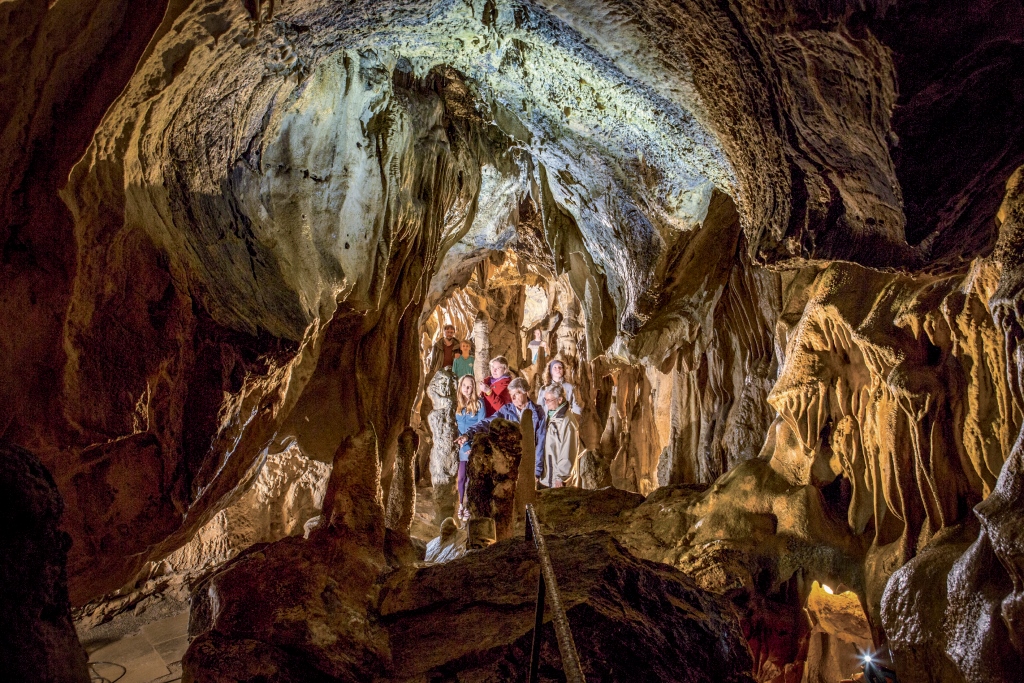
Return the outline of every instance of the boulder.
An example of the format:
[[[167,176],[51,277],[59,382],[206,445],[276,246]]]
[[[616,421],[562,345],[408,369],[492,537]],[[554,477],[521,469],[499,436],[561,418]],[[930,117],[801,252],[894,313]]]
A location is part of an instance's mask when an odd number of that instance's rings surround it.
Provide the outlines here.
[[[634,558],[605,531],[570,537],[553,535],[546,537],[561,594],[587,681],[675,681],[685,683],[703,681],[751,681],[751,657],[730,602],[699,588],[693,580],[671,567]],[[526,681],[531,643],[539,569],[533,544],[517,537],[466,555],[462,560],[420,569],[405,569],[391,576],[384,586],[379,620],[390,636],[392,660],[385,680]],[[541,654],[541,679],[559,680],[562,664],[548,610],[545,616]]]

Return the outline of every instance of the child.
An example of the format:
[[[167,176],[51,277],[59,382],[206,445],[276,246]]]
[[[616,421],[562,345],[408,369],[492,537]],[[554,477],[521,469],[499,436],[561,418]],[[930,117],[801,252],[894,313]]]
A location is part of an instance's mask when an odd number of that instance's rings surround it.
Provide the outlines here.
[[[475,358],[472,354],[472,345],[467,341],[461,341],[460,348],[456,353],[455,359],[453,362],[453,373],[458,380],[466,375],[473,375]]]

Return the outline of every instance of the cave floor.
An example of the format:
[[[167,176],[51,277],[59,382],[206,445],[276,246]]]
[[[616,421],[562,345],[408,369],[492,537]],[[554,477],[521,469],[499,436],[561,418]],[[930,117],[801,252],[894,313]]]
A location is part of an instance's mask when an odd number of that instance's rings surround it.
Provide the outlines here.
[[[118,615],[108,622],[92,628],[79,630],[79,637],[89,656],[94,682],[105,681],[120,683],[169,683],[181,680],[181,660],[188,645],[187,633],[189,616],[188,603],[167,599],[152,602],[141,613],[128,612]]]
[[[94,683],[169,683],[180,681],[182,676],[181,660],[188,646],[189,603],[167,595],[157,594],[146,600],[142,610],[124,612],[97,626],[78,625],[79,637],[88,654]],[[417,497],[411,535],[425,543],[439,535],[439,529],[434,520],[434,508],[431,486],[417,486]]]

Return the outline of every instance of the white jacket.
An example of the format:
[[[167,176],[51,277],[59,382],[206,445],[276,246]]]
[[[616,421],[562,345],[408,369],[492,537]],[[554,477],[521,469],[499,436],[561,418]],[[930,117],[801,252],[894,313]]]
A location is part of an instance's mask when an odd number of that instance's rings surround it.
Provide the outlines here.
[[[564,404],[549,420],[547,424],[544,449],[544,470],[541,479],[541,484],[548,487],[554,487],[556,479],[567,483],[571,480],[572,469],[579,451],[578,425],[575,416],[570,410],[568,404]]]

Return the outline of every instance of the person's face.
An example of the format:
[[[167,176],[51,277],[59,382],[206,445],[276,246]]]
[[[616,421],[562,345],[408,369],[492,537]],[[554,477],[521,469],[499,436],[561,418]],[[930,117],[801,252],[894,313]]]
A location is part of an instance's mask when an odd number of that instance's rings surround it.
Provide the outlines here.
[[[444,328],[444,338],[449,340],[453,338],[455,332],[454,327],[449,326]]]
[[[542,337],[542,333],[541,330],[537,329],[536,331],[535,329],[533,335],[535,340],[540,341]]]
[[[505,373],[506,367],[499,363],[492,362],[490,365],[491,375],[493,379],[498,379],[502,377]]]
[[[463,358],[469,358],[470,354],[471,348],[469,343],[464,341],[460,344],[460,348]]]
[[[525,392],[518,390],[511,390],[510,395],[513,403],[518,409],[522,409],[527,405],[528,397]]]
[[[464,398],[469,399],[474,395],[475,388],[475,384],[472,378],[467,374],[460,382],[460,392]]]
[[[561,381],[564,375],[564,368],[560,363],[556,363],[551,365],[551,376],[554,381]]]
[[[544,401],[545,405],[548,410],[553,410],[560,405],[560,400],[555,394],[550,392],[545,393]]]

